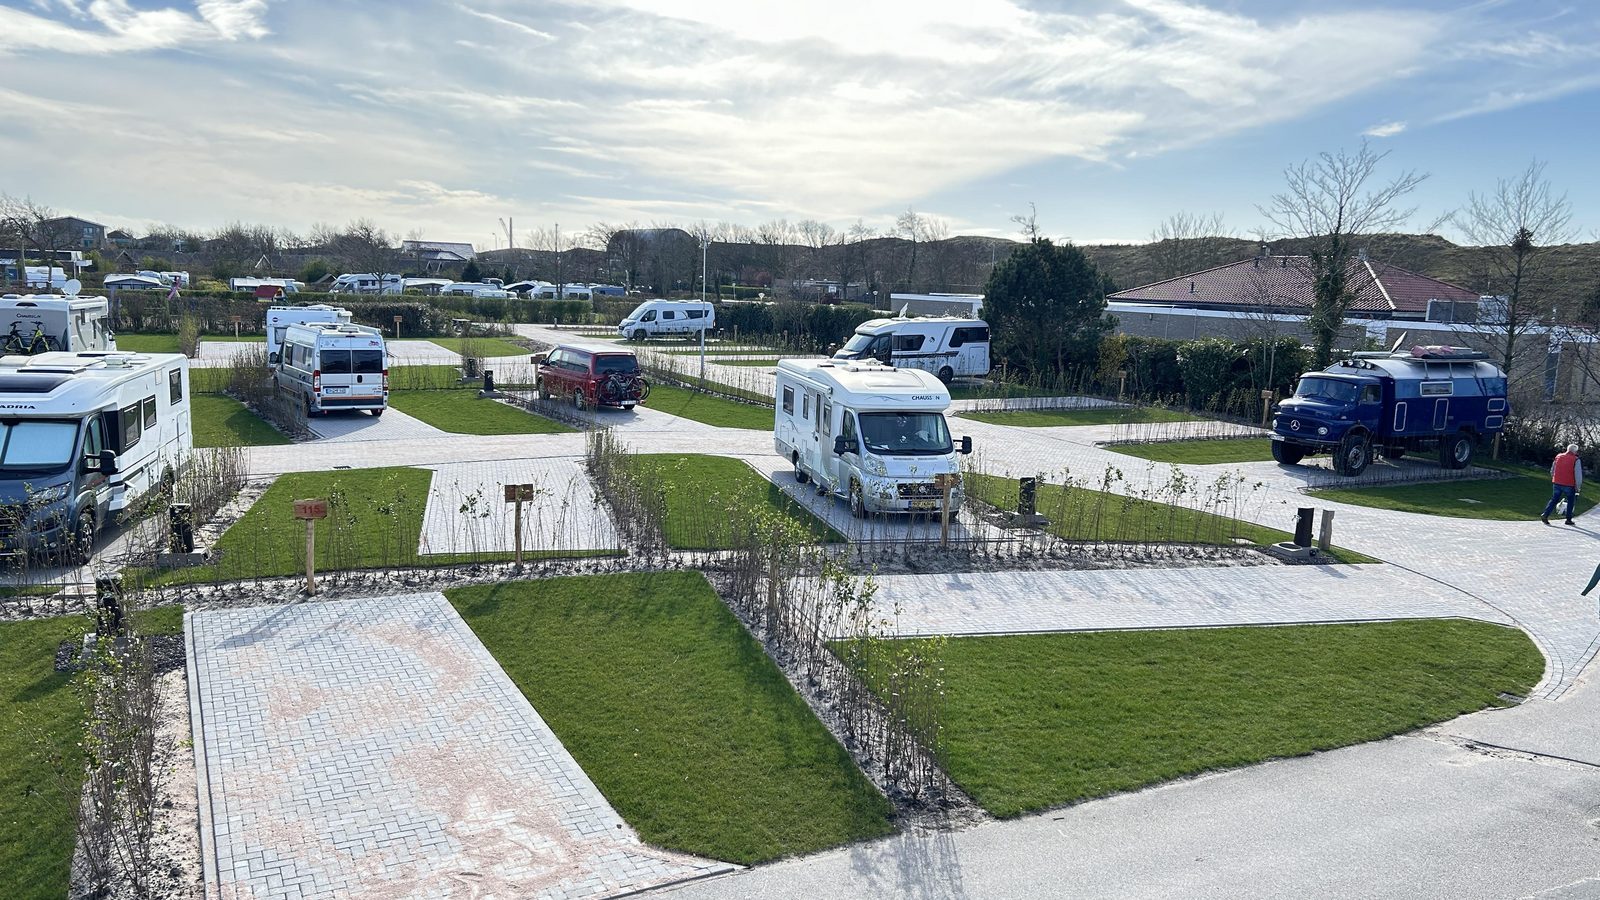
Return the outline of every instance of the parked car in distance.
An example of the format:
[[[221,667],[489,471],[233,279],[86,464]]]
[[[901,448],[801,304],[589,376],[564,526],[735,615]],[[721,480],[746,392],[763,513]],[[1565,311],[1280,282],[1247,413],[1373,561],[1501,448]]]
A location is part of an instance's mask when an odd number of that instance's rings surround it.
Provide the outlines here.
[[[631,351],[619,350],[613,351],[562,345],[532,360],[537,367],[536,392],[540,399],[570,399],[578,409],[608,406],[631,410],[648,396],[648,385],[642,376],[637,358]]]

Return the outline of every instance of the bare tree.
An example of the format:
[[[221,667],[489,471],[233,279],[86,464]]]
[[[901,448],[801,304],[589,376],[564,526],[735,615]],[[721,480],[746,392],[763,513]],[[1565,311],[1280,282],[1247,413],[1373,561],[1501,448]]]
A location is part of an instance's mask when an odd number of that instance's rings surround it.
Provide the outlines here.
[[[894,234],[908,242],[909,250],[904,277],[902,282],[908,290],[913,288],[915,277],[919,244],[923,239],[926,226],[924,217],[909,208],[896,219]]]
[[[1455,214],[1453,221],[1472,244],[1476,244],[1491,279],[1492,289],[1504,300],[1492,310],[1481,308],[1477,329],[1493,333],[1499,346],[1502,365],[1510,377],[1517,378],[1516,362],[1522,337],[1537,325],[1541,317],[1552,309],[1548,298],[1551,282],[1544,265],[1549,247],[1568,242],[1573,236],[1570,205],[1565,194],[1557,195],[1544,175],[1545,164],[1535,160],[1518,177],[1498,180],[1494,191],[1484,194],[1470,193],[1466,207]],[[1542,381],[1542,366],[1534,371]]]
[[[26,256],[29,247],[36,251],[46,269],[57,264],[57,251],[76,246],[71,227],[53,208],[28,198],[17,198],[0,192],[0,233],[6,234],[6,243],[18,251],[19,275],[25,283]]]
[[[1222,239],[1231,239],[1237,236],[1226,227],[1223,213],[1197,214],[1181,211],[1160,222],[1151,234],[1148,256],[1154,267],[1149,279],[1153,281],[1168,279],[1217,264],[1216,257]]]
[[[1041,236],[1037,220],[1037,209],[1034,203],[1030,202],[1028,215],[1017,214],[1010,217],[1010,221],[1019,226],[1019,230],[1030,243],[1038,241]]]
[[[334,243],[338,253],[342,256],[353,271],[382,274],[390,269],[394,261],[394,246],[391,236],[369,219],[362,218],[352,221],[337,236]]]
[[[1429,176],[1408,170],[1376,189],[1367,187],[1388,152],[1376,153],[1364,142],[1357,154],[1327,153],[1285,169],[1286,191],[1273,196],[1268,206],[1257,208],[1268,221],[1286,236],[1306,239],[1307,253],[1300,263],[1314,287],[1313,310],[1308,320],[1318,366],[1328,365],[1344,316],[1357,296],[1352,287],[1352,264],[1356,261],[1358,236],[1391,230],[1413,215],[1415,208],[1397,208],[1396,204]]]

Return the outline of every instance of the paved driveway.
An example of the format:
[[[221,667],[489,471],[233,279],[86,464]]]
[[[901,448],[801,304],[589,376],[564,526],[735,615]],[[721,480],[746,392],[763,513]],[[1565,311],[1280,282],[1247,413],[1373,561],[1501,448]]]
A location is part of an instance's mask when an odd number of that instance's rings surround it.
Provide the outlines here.
[[[727,870],[733,867],[648,847],[624,823],[443,596],[433,593],[186,614],[192,717],[199,770],[202,852],[209,889],[222,900],[281,898],[496,898],[605,896]]]

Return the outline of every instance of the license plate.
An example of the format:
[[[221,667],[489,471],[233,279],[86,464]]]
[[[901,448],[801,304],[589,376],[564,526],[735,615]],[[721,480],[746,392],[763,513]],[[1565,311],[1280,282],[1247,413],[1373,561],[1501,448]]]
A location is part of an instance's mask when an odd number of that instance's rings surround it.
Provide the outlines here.
[[[332,395],[345,395],[348,391],[348,387],[325,387],[323,390],[325,394]]]
[[[938,501],[930,500],[917,500],[910,503],[910,508],[914,510],[933,510],[938,508]]]

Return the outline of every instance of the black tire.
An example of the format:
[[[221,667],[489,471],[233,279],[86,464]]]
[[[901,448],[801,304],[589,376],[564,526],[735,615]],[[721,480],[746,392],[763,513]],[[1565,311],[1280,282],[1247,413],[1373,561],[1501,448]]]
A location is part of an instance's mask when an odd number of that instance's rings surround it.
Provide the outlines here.
[[[375,418],[381,417],[385,409],[375,409],[370,411],[371,415]]]
[[[535,399],[542,401],[550,399],[549,395],[546,392],[542,379],[537,379],[535,385]]]
[[[643,329],[636,329],[631,336],[631,340],[638,342],[644,342],[648,337],[647,332]]]
[[[1443,469],[1458,470],[1466,468],[1471,465],[1475,448],[1475,442],[1470,432],[1462,431],[1440,443],[1440,464]]]
[[[573,403],[576,410],[583,411],[586,409],[586,398],[583,390],[581,387],[574,390],[573,395]]]
[[[1368,436],[1363,433],[1349,433],[1341,440],[1334,458],[1335,469],[1338,474],[1347,477],[1356,477],[1366,470],[1371,461],[1371,444]]]
[[[867,514],[862,490],[858,482],[852,480],[849,493],[849,502],[851,517],[858,519],[865,519]]]
[[[1284,441],[1270,441],[1272,457],[1278,463],[1289,465],[1297,464],[1305,457],[1305,450],[1302,446]]]
[[[314,415],[311,397],[308,393],[307,395],[303,395],[303,408],[306,419],[310,420]]]
[[[938,379],[944,384],[949,385],[953,380],[954,375],[952,367],[944,366],[939,369],[937,373]]]
[[[794,471],[794,475],[795,481],[799,484],[807,484],[811,482],[811,476],[796,464]]]
[[[65,556],[69,564],[79,566],[88,564],[92,558],[97,530],[94,509],[86,507],[79,512],[68,540]]]

